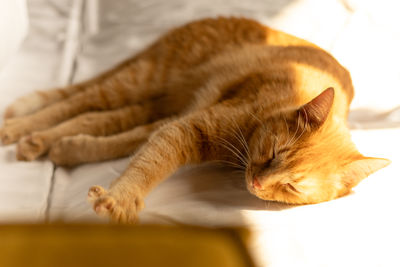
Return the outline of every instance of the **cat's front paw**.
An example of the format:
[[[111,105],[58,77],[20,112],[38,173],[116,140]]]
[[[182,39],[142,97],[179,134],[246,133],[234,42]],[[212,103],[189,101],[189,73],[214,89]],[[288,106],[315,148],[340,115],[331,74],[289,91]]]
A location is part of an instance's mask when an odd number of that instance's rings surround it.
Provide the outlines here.
[[[19,141],[17,148],[17,158],[18,160],[22,160],[31,161],[36,159],[40,156],[47,152],[49,148],[49,145],[45,137],[39,134],[34,134],[24,137]]]
[[[130,223],[128,224],[136,223],[138,220],[137,213],[144,207],[144,203],[139,193],[128,192],[108,191],[100,186],[93,186],[89,189],[88,196],[88,200],[92,205],[95,212],[100,216],[105,216],[109,218],[114,222],[123,223]]]

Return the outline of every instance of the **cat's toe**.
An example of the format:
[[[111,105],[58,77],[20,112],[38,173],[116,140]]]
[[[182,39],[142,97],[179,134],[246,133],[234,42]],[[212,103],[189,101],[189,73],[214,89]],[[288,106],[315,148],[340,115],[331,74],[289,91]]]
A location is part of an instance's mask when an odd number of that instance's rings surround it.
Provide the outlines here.
[[[17,158],[18,160],[22,160],[31,161],[36,159],[40,156],[47,152],[48,148],[44,138],[41,135],[37,134],[32,134],[32,135],[24,137],[19,141],[17,148]]]
[[[104,217],[108,217],[112,222],[121,223],[136,223],[136,216],[135,211],[131,211],[127,209],[116,200],[115,197],[109,194],[105,194],[98,198],[93,204],[93,208],[97,215]],[[128,217],[131,219],[128,222]]]
[[[101,196],[105,194],[107,192],[103,187],[96,185],[94,186],[93,186],[89,189],[87,199],[91,204],[94,204],[97,199]]]
[[[117,207],[115,199],[112,196],[108,195],[104,195],[106,196],[99,197],[95,202],[93,206],[93,208],[98,215],[103,216],[111,216],[113,212]]]
[[[110,218],[112,222],[121,223],[127,223],[129,224],[136,223],[138,219],[137,213],[143,206],[143,201],[139,201],[139,197],[131,196],[123,198],[119,195],[114,195],[106,190],[100,186],[94,186],[89,189],[88,196],[88,201],[92,204],[93,208],[97,215]]]

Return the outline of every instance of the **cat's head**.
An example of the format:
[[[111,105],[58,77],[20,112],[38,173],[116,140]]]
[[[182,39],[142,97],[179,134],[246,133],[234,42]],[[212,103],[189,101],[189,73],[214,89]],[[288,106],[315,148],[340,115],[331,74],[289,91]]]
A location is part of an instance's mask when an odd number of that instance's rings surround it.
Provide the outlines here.
[[[311,101],[298,109],[282,112],[266,119],[267,123],[259,119],[259,125],[254,132],[249,143],[251,153],[246,172],[247,189],[253,194],[262,199],[297,204],[317,203],[333,199],[349,193],[353,187],[370,174],[388,165],[390,161],[386,159],[365,157],[360,154],[351,140],[347,127],[342,123],[335,121],[335,117],[330,114],[334,97],[334,88],[329,88]]]

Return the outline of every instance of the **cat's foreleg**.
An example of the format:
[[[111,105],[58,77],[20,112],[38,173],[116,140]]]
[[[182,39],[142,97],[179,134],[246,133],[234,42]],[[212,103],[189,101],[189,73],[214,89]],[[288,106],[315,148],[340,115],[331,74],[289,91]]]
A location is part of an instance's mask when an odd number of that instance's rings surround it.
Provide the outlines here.
[[[135,126],[148,123],[151,118],[151,111],[147,104],[137,104],[118,109],[109,111],[89,112],[78,116],[64,122],[54,127],[44,130],[35,132],[30,135],[23,138],[19,141],[17,149],[17,158],[21,160],[33,160],[47,152],[51,146],[63,137],[72,136],[80,134],[84,134],[94,136],[106,136],[129,130]],[[81,135],[80,139],[84,140],[89,139],[88,137],[84,138]],[[77,138],[73,143],[76,143]]]
[[[98,186],[94,186],[89,190],[88,197],[96,213],[109,216],[112,220],[122,222],[133,222],[137,219],[136,214],[143,206],[143,198],[159,183],[174,172],[181,166],[190,163],[197,163],[214,160],[223,160],[231,158],[239,153],[224,143],[226,142],[234,146],[235,139],[233,131],[229,129],[230,119],[226,119],[226,116],[220,116],[221,112],[201,112],[199,114],[179,119],[168,124],[162,127],[150,137],[149,141],[141,147],[139,151],[134,155],[126,171],[117,179],[112,183],[108,191]],[[225,114],[229,114],[229,111],[225,110]]]
[[[168,124],[158,130],[140,150],[134,156],[125,172],[117,179],[112,184],[108,191],[99,186],[95,186],[91,187],[88,194],[88,198],[97,214],[109,216],[113,221],[129,223],[134,223],[137,219],[137,213],[143,206],[143,198],[149,191],[161,181],[180,167],[180,166],[190,162],[197,162],[201,161],[198,138],[193,127],[181,119]]]
[[[149,136],[157,129],[172,119],[164,119],[148,124],[138,126],[130,130],[114,135],[97,137],[84,134],[75,136],[64,137],[52,145],[49,153],[49,157],[55,164],[65,166],[71,166],[84,163],[94,162],[108,160],[132,155],[141,145],[147,141]]]

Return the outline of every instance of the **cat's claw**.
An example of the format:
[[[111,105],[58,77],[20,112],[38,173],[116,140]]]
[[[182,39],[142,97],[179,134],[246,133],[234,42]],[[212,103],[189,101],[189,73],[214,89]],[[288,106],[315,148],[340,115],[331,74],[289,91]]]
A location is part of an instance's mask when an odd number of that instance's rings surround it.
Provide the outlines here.
[[[122,223],[130,223],[128,224],[136,223],[138,219],[137,212],[144,207],[143,201],[139,197],[131,195],[123,197],[119,194],[116,194],[112,192],[109,192],[100,186],[93,186],[89,189],[88,196],[88,200],[92,205],[95,212],[100,216],[105,216],[110,218],[113,222]]]
[[[92,204],[93,205],[97,199],[101,196],[106,193],[106,191],[103,187],[99,186],[96,185],[91,187],[88,192],[88,196],[87,198],[88,202]]]

